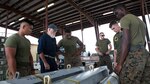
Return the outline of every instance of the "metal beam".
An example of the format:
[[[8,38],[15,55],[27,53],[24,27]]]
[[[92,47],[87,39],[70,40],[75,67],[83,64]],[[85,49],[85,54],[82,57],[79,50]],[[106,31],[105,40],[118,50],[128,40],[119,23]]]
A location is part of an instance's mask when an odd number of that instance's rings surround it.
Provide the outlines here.
[[[83,35],[83,31],[84,27],[83,29],[82,18],[82,14],[80,14],[80,18],[81,30],[82,41],[84,44]]]
[[[45,3],[46,10],[45,8],[46,11],[45,18],[45,30],[49,29],[48,28],[48,0],[46,0]]]
[[[52,19],[48,22],[53,22],[57,21],[62,22],[60,21],[65,22],[61,20],[65,20],[69,18],[67,17],[70,17],[70,14],[74,16],[76,16],[78,14],[75,10],[71,9],[73,7],[68,7],[66,8],[61,8],[63,9],[59,11],[52,14],[49,14],[49,18],[50,18]],[[94,13],[103,14],[101,13],[107,12],[111,10],[111,6],[115,6],[113,5],[107,5],[110,4],[111,1],[103,4],[101,5],[104,7],[101,7],[96,5],[95,7],[94,5],[95,9],[93,7],[94,10],[91,9],[91,7],[85,9],[85,11],[90,11],[90,13],[94,16],[95,16]],[[104,9],[109,8],[107,11]],[[79,6],[81,4],[82,5],[80,2]],[[88,6],[83,6],[86,7]],[[108,6],[105,6],[106,5]]]
[[[99,36],[99,35],[98,22],[96,20],[95,22],[94,28],[95,26],[94,30],[95,28],[96,39],[98,42]]]
[[[61,2],[61,4],[60,4],[60,1],[63,1],[63,0],[61,0],[59,1],[59,4],[56,2],[57,5],[56,5],[56,7],[52,9],[51,9],[48,11],[49,13],[48,14],[50,19],[51,18],[51,19],[57,15],[59,15],[60,16],[60,14],[65,13],[64,11],[67,11],[67,13],[70,12],[70,9],[72,11],[71,7],[72,8],[71,6],[69,6],[70,4],[69,4],[65,2],[65,3],[64,2],[63,3]],[[84,3],[88,2],[89,0],[86,0],[79,3],[79,5],[85,4]],[[37,16],[37,17],[44,17],[44,14],[41,14],[41,15],[39,14],[40,16]],[[69,10],[69,11],[68,11]],[[73,10],[74,11],[74,10]]]
[[[2,19],[6,16],[7,12],[6,11],[8,10],[4,10],[0,13],[1,17],[0,18],[2,24]],[[13,3],[11,7],[13,7],[21,2],[20,0],[18,1],[14,4]],[[9,13],[11,13],[10,11]],[[6,4],[6,3],[5,2],[5,4]]]
[[[13,29],[13,30],[17,31],[17,29],[14,29],[12,27],[8,26],[7,28],[9,29]],[[0,27],[4,27],[5,29],[6,25],[0,24]]]
[[[2,8],[13,12],[19,15],[19,14],[23,16],[24,17],[26,17],[33,20],[38,21],[39,21],[39,19],[26,13],[24,13],[21,11],[6,5],[2,4],[0,4],[0,8]]]
[[[141,9],[142,13],[142,15],[143,21],[146,23],[144,24],[148,24],[146,22],[145,16],[145,12],[144,5],[145,0],[140,0],[141,2],[141,7],[142,11]],[[147,41],[149,41],[150,41],[148,32],[147,25],[146,26],[146,35]],[[148,48],[150,52],[150,43],[148,42]]]
[[[32,8],[44,2],[43,0],[40,1],[31,6],[26,9],[25,9],[21,11],[24,12],[31,9]],[[18,18],[13,18],[16,19],[12,21],[15,21],[15,24],[10,25],[13,26],[19,23],[18,19],[20,18],[18,15]],[[12,20],[12,17],[16,17],[16,15],[14,15],[9,18]],[[31,14],[34,14],[30,12],[28,12]],[[20,7],[19,5],[19,8],[17,7],[18,10]],[[38,16],[34,15],[32,16],[36,16],[36,17]],[[38,19],[41,20],[40,18]],[[34,9],[33,11],[35,11]],[[39,21],[41,22],[43,21]],[[11,21],[10,20],[10,22],[11,22]],[[8,24],[9,24],[9,23],[8,22]]]
[[[7,10],[7,18],[5,30],[5,37],[7,37],[7,33],[8,25],[8,18],[9,14]]]
[[[88,19],[93,26],[94,24],[94,19],[90,16],[84,11],[79,7],[76,5],[76,3],[71,0],[65,0],[76,9]]]
[[[15,23],[16,21],[15,22],[16,18],[17,15],[15,14],[11,15],[12,11],[9,11],[10,18],[9,16],[8,21],[9,19],[8,24],[14,21]],[[15,8],[15,9],[19,9],[29,3],[29,0],[28,0],[20,6]],[[21,2],[18,2],[12,5],[11,4],[12,9],[14,6],[19,4]],[[5,21],[5,19],[3,19],[2,22],[3,24]],[[3,17],[5,17],[5,14],[3,14]],[[22,12],[24,12],[23,10]],[[29,10],[29,9],[28,8],[28,10]],[[7,10],[6,9],[6,11],[7,11]],[[19,17],[20,16],[18,16],[18,17]],[[18,19],[17,18],[17,20],[18,20]]]

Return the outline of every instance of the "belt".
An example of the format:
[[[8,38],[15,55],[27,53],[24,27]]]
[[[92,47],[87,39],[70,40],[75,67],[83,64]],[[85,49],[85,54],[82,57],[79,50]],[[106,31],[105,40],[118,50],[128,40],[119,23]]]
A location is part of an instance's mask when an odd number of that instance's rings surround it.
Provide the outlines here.
[[[46,57],[53,59],[54,59],[56,58],[48,55],[43,55]]]
[[[145,48],[144,45],[135,45],[130,47],[130,51],[135,51],[140,50]]]

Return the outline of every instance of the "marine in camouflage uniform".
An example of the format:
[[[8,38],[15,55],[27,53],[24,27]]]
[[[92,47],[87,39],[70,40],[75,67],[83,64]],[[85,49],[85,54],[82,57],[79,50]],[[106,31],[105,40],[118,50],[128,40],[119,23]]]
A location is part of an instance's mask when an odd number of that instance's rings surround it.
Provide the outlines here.
[[[149,54],[150,53],[146,52],[148,51],[142,48],[140,48],[136,50],[135,49],[132,51],[130,51],[123,66],[120,76],[121,84],[128,84],[126,83],[131,84],[150,84],[150,73],[149,75],[150,71],[150,59],[149,62],[148,61]]]
[[[150,57],[148,52],[145,48],[145,36],[146,30],[144,22],[142,21],[134,15],[129,13],[128,12],[125,7],[126,6],[121,5],[117,5],[114,9],[114,13],[120,20],[121,28],[123,28],[123,36],[121,52],[120,56],[120,61],[118,65],[116,66],[115,71],[120,77],[120,80],[121,84],[150,84]]]
[[[111,59],[109,55],[110,52],[112,47],[109,40],[106,38],[104,38],[104,33],[102,32],[99,34],[100,38],[96,43],[96,51],[99,55],[100,61],[99,59],[98,66],[108,65],[107,66],[110,71],[111,74],[113,70],[112,67],[112,63]],[[109,45],[109,50],[108,48]]]
[[[26,19],[21,22],[20,28],[18,33],[11,35],[13,36],[8,37],[4,45],[5,45],[5,49],[6,57],[8,65],[8,70],[7,74],[9,79],[11,79],[15,77],[15,73],[18,72],[20,73],[20,77],[22,77],[30,75],[33,73],[34,75],[33,64],[33,60],[30,50],[30,45],[31,45],[29,40],[26,37],[25,39],[25,35],[29,35],[31,32],[33,27],[33,23]]]
[[[59,41],[58,45],[59,49],[61,47],[63,47],[65,51],[61,53],[64,55],[64,59],[65,67],[66,69],[67,64],[69,64],[73,67],[81,66],[82,64],[80,55],[82,50],[83,50],[83,44],[77,37],[73,36],[71,36],[71,31],[69,29],[65,29],[65,33],[64,38]]]

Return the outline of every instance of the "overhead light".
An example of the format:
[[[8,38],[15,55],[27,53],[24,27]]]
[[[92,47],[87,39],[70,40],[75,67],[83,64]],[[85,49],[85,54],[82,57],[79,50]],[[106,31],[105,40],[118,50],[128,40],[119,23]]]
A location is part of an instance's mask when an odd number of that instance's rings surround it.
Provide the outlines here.
[[[71,25],[73,23],[66,23],[68,24],[64,24],[67,25]]]
[[[69,25],[74,24],[80,22],[80,20],[72,22],[66,24],[64,25]]]
[[[45,9],[47,7],[43,7],[39,9],[36,11],[39,12]],[[48,5],[48,8],[54,5],[54,3],[52,3]]]
[[[77,23],[81,21],[79,20],[77,21],[71,22],[73,23]]]
[[[108,12],[102,14],[104,15],[107,15],[113,13],[113,11]]]
[[[45,9],[45,7],[41,8],[36,11],[39,12]]]
[[[52,3],[47,6],[50,7],[54,5],[54,3]]]
[[[19,19],[19,21],[23,20],[25,17],[23,17]]]
[[[9,25],[9,26],[15,23],[16,22],[11,22]]]
[[[43,33],[45,31],[40,31],[40,33]]]
[[[42,30],[44,31],[40,31],[40,33],[43,33],[47,30]]]

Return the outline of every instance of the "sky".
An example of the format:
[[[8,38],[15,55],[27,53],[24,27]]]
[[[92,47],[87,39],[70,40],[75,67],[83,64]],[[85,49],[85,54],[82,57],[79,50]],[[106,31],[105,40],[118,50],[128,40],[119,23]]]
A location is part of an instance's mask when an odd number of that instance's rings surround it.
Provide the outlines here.
[[[92,53],[96,53],[95,49],[96,45],[95,47],[96,42],[95,31],[94,27],[89,27],[91,28],[87,28],[83,30],[83,42],[86,47],[86,52],[90,52],[92,55]],[[108,38],[111,42],[113,48],[111,49],[115,48],[113,46],[113,36],[115,35],[115,31],[114,33],[109,27],[109,24],[103,24],[105,25],[100,25],[99,28],[99,32],[104,32],[105,36],[105,38]],[[72,35],[78,37],[82,42],[81,30],[76,30],[78,31],[74,31],[73,30]],[[31,36],[25,36],[30,40],[31,44],[38,44],[38,39]],[[12,30],[8,29],[7,32],[7,37],[8,37],[13,34],[17,32],[17,31]],[[1,27],[0,28],[0,36],[5,36],[5,29]],[[150,23],[148,19],[148,16],[146,16],[146,18],[148,29],[149,35],[150,33]],[[57,44],[62,38],[62,36],[57,36],[56,38]],[[140,17],[139,17],[140,19],[142,18]]]

